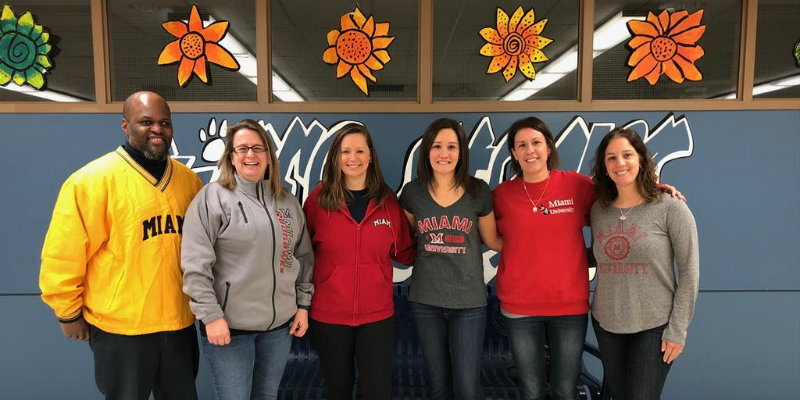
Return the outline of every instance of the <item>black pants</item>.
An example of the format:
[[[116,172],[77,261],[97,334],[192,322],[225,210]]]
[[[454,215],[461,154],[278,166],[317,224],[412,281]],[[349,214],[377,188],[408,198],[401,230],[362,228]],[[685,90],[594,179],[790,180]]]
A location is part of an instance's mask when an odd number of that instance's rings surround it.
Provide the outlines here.
[[[592,318],[593,325],[597,339],[603,365],[604,375],[609,385],[612,397],[616,400],[655,400],[659,399],[671,365],[664,362],[661,350],[661,338],[666,325],[630,334],[617,334],[605,330],[600,326],[598,321]]]
[[[371,400],[391,399],[391,382],[394,333],[394,316],[387,319],[354,327],[350,326],[324,323],[310,319],[311,340],[319,356],[325,385],[329,400],[349,400],[353,398],[353,394],[355,363],[358,367],[360,389],[364,399]]]
[[[101,393],[109,400],[147,400],[152,392],[155,400],[197,400],[195,381],[199,364],[199,352],[195,326],[192,325],[181,330],[131,336],[108,333],[90,325],[91,336],[89,343],[94,355],[96,384]]]

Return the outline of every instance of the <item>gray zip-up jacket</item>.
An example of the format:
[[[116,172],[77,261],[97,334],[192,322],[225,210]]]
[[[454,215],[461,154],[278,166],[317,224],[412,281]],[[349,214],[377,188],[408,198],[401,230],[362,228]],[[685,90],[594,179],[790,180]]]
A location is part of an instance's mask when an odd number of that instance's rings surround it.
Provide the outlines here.
[[[312,280],[314,253],[306,227],[304,214],[298,201],[288,192],[279,200],[274,197],[269,181],[251,182],[236,175],[236,189],[230,190],[215,182],[204,186],[189,205],[183,227],[183,237],[181,251],[181,263],[183,271],[183,290],[190,298],[191,309],[195,316],[205,324],[224,317],[231,329],[262,331],[274,329],[289,321],[300,307],[309,308],[313,292]]]

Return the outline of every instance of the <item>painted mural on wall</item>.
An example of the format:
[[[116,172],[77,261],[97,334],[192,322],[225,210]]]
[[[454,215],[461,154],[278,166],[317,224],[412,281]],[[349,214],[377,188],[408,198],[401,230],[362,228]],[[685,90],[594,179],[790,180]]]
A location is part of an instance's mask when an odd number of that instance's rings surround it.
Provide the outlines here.
[[[387,49],[394,39],[393,35],[388,37],[390,22],[376,22],[372,15],[366,18],[357,6],[352,13],[342,15],[340,22],[340,30],[334,29],[328,32],[327,37],[328,46],[323,54],[323,61],[328,64],[336,64],[336,79],[349,75],[351,79],[364,95],[369,95],[366,79],[377,83],[377,79],[371,72],[381,70],[391,59]]]
[[[285,128],[273,125],[270,121],[259,120],[275,145],[285,185],[302,203],[321,178],[323,164],[334,132],[342,125],[356,121],[345,120],[326,126],[316,119],[307,121],[295,116]],[[484,116],[473,126],[465,126],[469,139],[471,174],[485,181],[492,187],[512,177],[508,166],[511,160],[506,147],[506,132],[496,130],[490,116]],[[641,119],[628,122],[621,126],[633,129],[641,135],[654,157],[658,175],[669,161],[692,156],[694,148],[694,141],[689,122],[686,117],[669,113],[659,123],[652,125]],[[572,170],[589,175],[591,168],[591,157],[602,138],[618,125],[612,122],[590,121],[579,115],[559,130],[552,126],[557,134],[556,146],[559,150],[563,170]],[[228,120],[211,118],[206,126],[197,129],[197,139],[203,146],[198,155],[180,152],[181,143],[174,139],[171,150],[172,156],[190,167],[206,182],[216,181],[219,173],[216,166],[223,152]],[[405,184],[414,179],[421,136],[407,145],[402,164],[401,184],[395,189],[399,192]],[[483,254],[485,282],[490,281],[495,276],[498,259],[496,252],[488,250]],[[401,282],[410,276],[411,268],[395,268],[394,282]],[[190,148],[197,143],[185,144]]]
[[[19,86],[27,84],[38,90],[43,89],[46,84],[45,75],[52,66],[48,55],[53,47],[48,43],[50,34],[42,25],[35,24],[32,14],[28,11],[18,18],[8,5],[4,5],[0,19],[0,85],[4,86],[12,81]]]
[[[205,27],[196,5],[192,5],[188,23],[180,20],[173,20],[162,23],[163,28],[177,39],[165,45],[158,58],[158,65],[168,65],[180,62],[177,73],[178,84],[182,87],[188,83],[192,75],[196,76],[204,83],[209,84],[209,78],[208,63],[213,63],[229,70],[236,71],[240,68],[239,64],[228,50],[218,44],[227,33],[229,26],[229,21],[215,21]]]
[[[527,79],[535,79],[535,69],[533,64],[549,60],[542,49],[554,40],[541,36],[548,19],[542,19],[536,23],[534,9],[530,8],[526,13],[520,5],[510,18],[502,8],[498,7],[496,14],[496,29],[491,27],[481,28],[480,35],[488,42],[480,50],[480,54],[491,58],[486,74],[492,74],[503,70],[503,75],[507,83],[515,76],[518,68]]]
[[[702,74],[695,65],[696,61],[704,55],[704,49],[696,43],[704,34],[706,26],[700,25],[704,10],[701,9],[691,14],[684,10],[671,13],[665,9],[657,17],[649,11],[645,21],[633,20],[626,23],[633,37],[627,44],[632,51],[627,63],[632,69],[626,81],[630,82],[643,78],[654,86],[662,74],[667,76],[676,83],[683,83],[685,79],[692,81],[698,81],[702,80]]]

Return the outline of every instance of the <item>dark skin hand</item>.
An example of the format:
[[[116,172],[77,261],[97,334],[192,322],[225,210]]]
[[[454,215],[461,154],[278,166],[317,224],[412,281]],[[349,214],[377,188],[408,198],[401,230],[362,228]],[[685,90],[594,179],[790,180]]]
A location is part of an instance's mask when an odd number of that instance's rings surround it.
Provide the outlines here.
[[[62,332],[66,338],[76,340],[88,341],[90,337],[89,329],[88,325],[81,316],[80,318],[72,322],[60,322],[60,325]]]

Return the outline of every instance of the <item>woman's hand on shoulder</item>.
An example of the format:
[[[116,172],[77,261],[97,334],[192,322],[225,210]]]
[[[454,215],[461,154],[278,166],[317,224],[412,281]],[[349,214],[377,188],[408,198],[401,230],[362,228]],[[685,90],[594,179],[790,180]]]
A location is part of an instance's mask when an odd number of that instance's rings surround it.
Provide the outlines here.
[[[222,346],[230,344],[231,340],[230,331],[227,322],[224,318],[220,318],[206,325],[205,327],[208,341],[213,345]]]
[[[290,327],[289,334],[298,337],[304,336],[309,327],[308,318],[308,310],[304,309],[298,309],[296,313],[293,321]]]
[[[673,198],[677,198],[685,203],[686,201],[685,195],[684,197],[681,192],[676,189],[676,187],[666,184],[660,183],[656,185],[658,188],[666,193],[670,194]]]

